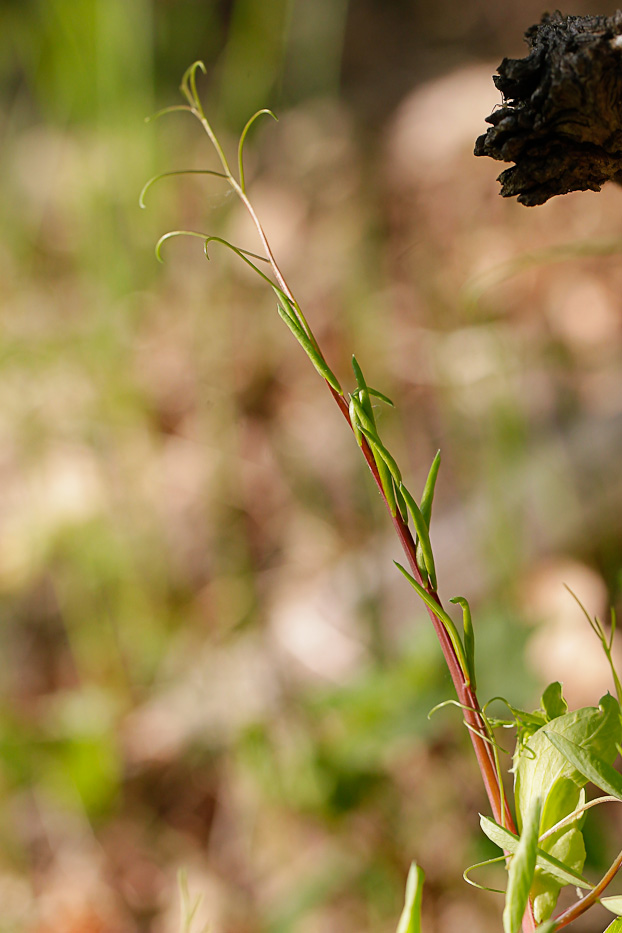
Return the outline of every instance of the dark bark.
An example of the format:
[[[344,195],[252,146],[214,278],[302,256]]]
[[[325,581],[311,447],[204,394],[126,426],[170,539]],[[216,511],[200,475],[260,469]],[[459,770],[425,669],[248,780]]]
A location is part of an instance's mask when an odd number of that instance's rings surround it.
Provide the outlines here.
[[[493,80],[503,96],[503,105],[485,119],[493,126],[475,142],[475,154],[516,164],[499,175],[503,197],[517,196],[520,203],[530,206],[541,204],[553,196],[576,190],[599,190],[606,180],[622,181],[622,10],[611,16],[562,16],[559,12],[544,15],[540,24],[531,27],[524,35],[531,51],[524,59],[503,59]]]

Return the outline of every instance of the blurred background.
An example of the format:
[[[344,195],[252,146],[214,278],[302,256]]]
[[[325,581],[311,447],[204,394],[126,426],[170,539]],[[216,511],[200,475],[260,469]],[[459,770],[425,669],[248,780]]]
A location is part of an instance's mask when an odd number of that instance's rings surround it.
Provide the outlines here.
[[[453,695],[427,616],[392,565],[400,550],[353,440],[324,386],[277,317],[271,292],[216,245],[207,265],[197,239],[166,243],[164,266],[155,261],[153,244],[166,229],[194,228],[258,248],[248,223],[219,180],[194,175],[161,181],[138,209],[140,187],[156,171],[218,166],[200,127],[184,112],[145,122],[158,108],[180,103],[179,80],[194,59],[207,63],[200,86],[206,108],[233,159],[238,133],[253,110],[270,106],[280,118],[255,125],[247,144],[247,181],[280,263],[342,383],[352,389],[349,358],[355,352],[370,382],[394,398],[398,410],[379,412],[381,430],[415,493],[438,446],[443,454],[433,530],[442,597],[467,596],[475,613],[482,701],[501,693],[515,705],[537,706],[543,685],[560,678],[572,704],[593,704],[611,685],[599,648],[563,583],[604,619],[621,602],[622,416],[622,189],[573,194],[531,210],[498,198],[496,176],[503,166],[472,158],[473,143],[499,98],[490,77],[503,56],[524,55],[523,32],[542,15],[541,4],[462,0],[3,0],[0,4],[0,296],[0,932],[9,933],[170,933],[180,930],[177,871],[185,868],[191,894],[204,896],[192,929],[246,933],[393,931],[411,858],[425,867],[425,933],[499,931],[502,900],[464,885],[464,867],[495,853],[478,832],[478,812],[488,808],[458,710],[428,711]],[[609,812],[589,830],[590,872],[604,871],[621,826]],[[569,3],[566,13],[613,13],[615,3]]]

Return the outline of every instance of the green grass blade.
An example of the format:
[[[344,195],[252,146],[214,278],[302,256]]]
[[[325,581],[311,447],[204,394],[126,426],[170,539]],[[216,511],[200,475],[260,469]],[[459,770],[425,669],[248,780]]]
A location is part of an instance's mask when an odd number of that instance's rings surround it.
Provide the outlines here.
[[[509,876],[503,918],[504,933],[519,933],[523,916],[527,907],[530,890],[533,882],[537,859],[537,846],[542,805],[540,798],[535,797],[524,821],[523,831],[516,852],[513,856],[509,868]]]
[[[425,875],[423,871],[414,861],[410,868],[406,885],[405,904],[398,924],[396,933],[421,933],[421,912],[422,892]]]

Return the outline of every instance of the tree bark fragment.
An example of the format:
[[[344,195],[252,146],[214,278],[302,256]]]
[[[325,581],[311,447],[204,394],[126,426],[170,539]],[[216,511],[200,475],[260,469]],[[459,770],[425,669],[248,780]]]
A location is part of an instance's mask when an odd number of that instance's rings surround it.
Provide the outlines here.
[[[500,174],[501,196],[517,196],[519,202],[527,206],[540,205],[553,196],[576,190],[599,190],[608,179],[622,184],[622,10],[612,16],[563,16],[559,12],[544,15],[540,24],[530,27],[525,35],[530,51],[524,59],[503,59],[493,80],[503,96],[503,104],[485,119],[492,126],[476,140],[475,154],[515,164]]]

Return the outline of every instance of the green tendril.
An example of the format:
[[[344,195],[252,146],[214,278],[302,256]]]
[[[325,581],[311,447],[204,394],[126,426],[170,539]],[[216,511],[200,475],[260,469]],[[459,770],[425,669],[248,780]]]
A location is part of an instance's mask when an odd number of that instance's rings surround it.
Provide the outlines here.
[[[246,137],[252,125],[261,115],[266,114],[270,116],[278,123],[278,118],[270,109],[264,108],[252,115],[246,124],[240,136],[238,147],[238,158],[239,182],[243,193],[246,193],[243,161],[243,149]]]
[[[144,209],[145,207],[144,198],[146,193],[155,183],[163,178],[167,177],[180,175],[199,174],[211,175],[217,177],[228,180],[227,175],[223,173],[211,170],[197,170],[188,169],[182,170],[164,172],[154,176],[144,185],[139,197],[139,206]]]

